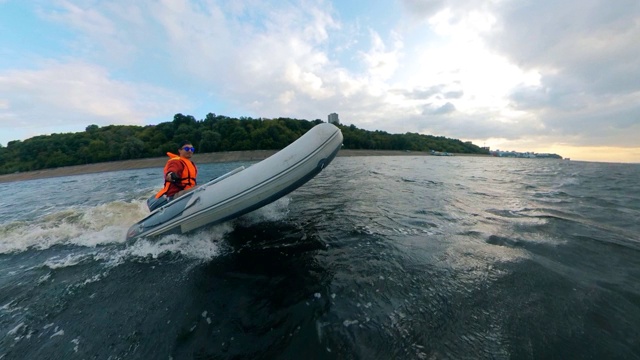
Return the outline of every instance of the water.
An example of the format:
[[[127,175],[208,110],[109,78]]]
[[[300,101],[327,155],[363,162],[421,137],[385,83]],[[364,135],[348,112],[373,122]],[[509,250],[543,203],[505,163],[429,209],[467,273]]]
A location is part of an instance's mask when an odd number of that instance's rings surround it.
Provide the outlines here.
[[[531,359],[544,358],[640,358],[640,166],[552,160],[406,156],[339,158],[309,183],[271,205],[230,222],[187,235],[124,243],[126,229],[147,214],[143,201],[157,189],[160,169],[146,169],[0,184],[0,359],[301,359],[430,359],[453,358]],[[212,178],[245,163],[202,164],[200,179]]]

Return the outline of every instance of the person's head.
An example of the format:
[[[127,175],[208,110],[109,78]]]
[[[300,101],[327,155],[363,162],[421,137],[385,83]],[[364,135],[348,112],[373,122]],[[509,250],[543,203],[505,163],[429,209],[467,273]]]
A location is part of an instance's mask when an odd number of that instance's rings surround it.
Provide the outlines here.
[[[185,140],[180,143],[178,150],[179,152],[179,156],[182,157],[190,158],[193,154],[195,152],[195,148],[193,146],[190,141]]]

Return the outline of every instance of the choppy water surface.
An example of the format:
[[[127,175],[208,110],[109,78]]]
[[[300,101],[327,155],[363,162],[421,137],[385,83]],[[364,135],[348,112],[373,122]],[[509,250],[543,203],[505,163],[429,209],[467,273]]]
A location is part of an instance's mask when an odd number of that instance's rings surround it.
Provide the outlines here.
[[[530,159],[407,156],[339,158],[309,183],[279,201],[236,220],[187,235],[124,243],[126,229],[147,214],[144,200],[158,188],[161,169],[146,169],[0,184],[0,359],[160,359],[164,358],[241,359],[275,358],[288,359],[592,358],[640,359],[640,166]],[[201,165],[201,180],[215,177],[244,163]]]

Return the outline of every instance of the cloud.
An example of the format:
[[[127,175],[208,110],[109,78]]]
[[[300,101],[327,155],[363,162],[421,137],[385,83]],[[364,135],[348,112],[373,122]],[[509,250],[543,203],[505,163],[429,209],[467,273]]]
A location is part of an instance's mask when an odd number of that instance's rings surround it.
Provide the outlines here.
[[[445,87],[442,83],[438,85],[428,87],[420,88],[419,87],[411,89],[393,89],[390,91],[403,96],[409,99],[422,100],[426,100],[430,99],[433,95],[441,94]]]
[[[177,112],[203,117],[207,112],[264,117],[325,118],[330,112],[338,112],[343,123],[390,132],[420,132],[482,142],[498,139],[530,146],[574,145],[635,146],[639,133],[640,51],[636,43],[640,35],[640,3],[628,0],[613,3],[600,0],[557,2],[547,0],[525,3],[483,0],[401,0],[403,13],[383,13],[385,19],[351,14],[357,4],[312,0],[288,2],[243,0],[231,2],[149,0],[97,2],[67,0],[37,7],[41,18],[62,29],[64,47],[56,54],[46,54],[21,68],[0,69],[0,122],[15,121],[29,127],[44,118],[58,124],[115,123],[140,123],[170,119]]]
[[[2,102],[0,109],[0,122],[4,125],[11,125],[15,127],[29,127],[41,124],[48,126],[60,125],[67,126],[76,125],[82,129],[89,124],[107,125],[114,124],[144,124],[145,120],[172,109],[178,109],[187,106],[187,101],[180,100],[181,96],[159,88],[115,80],[111,77],[105,69],[90,64],[80,63],[46,63],[38,70],[14,70],[0,74],[0,98]]]
[[[640,94],[640,51],[636,41],[640,36],[640,24],[637,20],[640,9],[640,4],[633,1],[624,1],[613,4],[605,1],[588,0],[577,6],[566,2],[540,1],[533,4],[500,8],[497,17],[500,31],[487,38],[488,42],[510,60],[524,68],[534,69],[541,74],[539,87],[514,91],[511,97],[514,106],[537,115],[544,124],[550,136],[559,135],[556,140],[567,139],[566,143],[599,145],[637,146],[640,135],[640,109],[637,105]]]
[[[402,0],[401,2],[406,10],[407,14],[416,18],[422,19],[427,18],[431,16],[442,9],[447,7],[447,0]]]
[[[496,46],[510,58],[526,67],[541,69],[544,75],[545,83],[552,86],[551,90],[560,93],[566,93],[608,96],[616,96],[639,90],[637,79],[640,79],[640,64],[637,60],[640,55],[640,48],[635,45],[640,37],[640,24],[637,20],[638,11],[631,11],[620,4],[614,7],[602,2],[590,1],[575,9],[555,8],[551,13],[551,6],[544,2],[538,12],[545,12],[525,15],[518,12],[504,14],[505,19],[510,19],[504,25],[510,29],[509,34],[492,39]],[[537,16],[552,17],[544,21],[534,18]],[[567,21],[575,17],[578,21]],[[638,4],[632,5],[638,10]]]
[[[461,83],[464,92],[463,101],[476,96],[476,101],[453,102],[461,117],[484,113],[485,120],[466,119],[466,121],[483,123],[501,137],[524,142],[533,137],[542,143],[553,144],[637,147],[640,136],[640,110],[637,106],[640,94],[640,48],[636,44],[640,34],[640,24],[637,20],[640,12],[640,4],[634,1],[623,1],[614,4],[599,0],[590,0],[578,3],[543,0],[525,4],[482,1],[453,2],[449,1],[417,1],[407,0],[402,3],[440,35],[465,41],[467,45],[479,47],[468,53],[478,63],[488,64],[485,71],[470,71],[474,66],[463,63],[456,65],[460,73],[471,72],[479,81]],[[450,47],[451,55],[439,59],[465,59],[464,52],[452,57],[455,51]],[[500,123],[509,124],[514,130],[499,127]],[[445,64],[436,64],[435,68],[446,69]],[[483,133],[479,126],[476,134],[479,138]],[[519,83],[511,81],[519,77],[523,80]],[[487,91],[482,96],[480,88],[485,87]],[[478,138],[466,131],[462,131],[472,138]],[[499,76],[507,71],[512,75]]]
[[[431,110],[431,114],[437,115],[441,115],[448,114],[453,112],[457,109],[456,108],[452,103],[448,102],[443,105],[432,111]]]

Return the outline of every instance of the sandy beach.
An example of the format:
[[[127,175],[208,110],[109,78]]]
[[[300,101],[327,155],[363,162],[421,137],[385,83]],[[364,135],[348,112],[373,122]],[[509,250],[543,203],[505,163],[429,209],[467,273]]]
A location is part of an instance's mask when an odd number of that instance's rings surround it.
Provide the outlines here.
[[[0,183],[55,177],[93,173],[123,170],[147,168],[162,168],[166,162],[167,157],[160,157],[144,159],[110,162],[63,167],[58,168],[19,173],[0,175]],[[193,159],[196,164],[241,161],[257,161],[262,160],[278,152],[274,150],[257,150],[255,151],[240,151],[194,154]],[[429,152],[415,152],[380,150],[351,150],[343,149],[338,153],[337,157],[360,156],[430,156]]]

